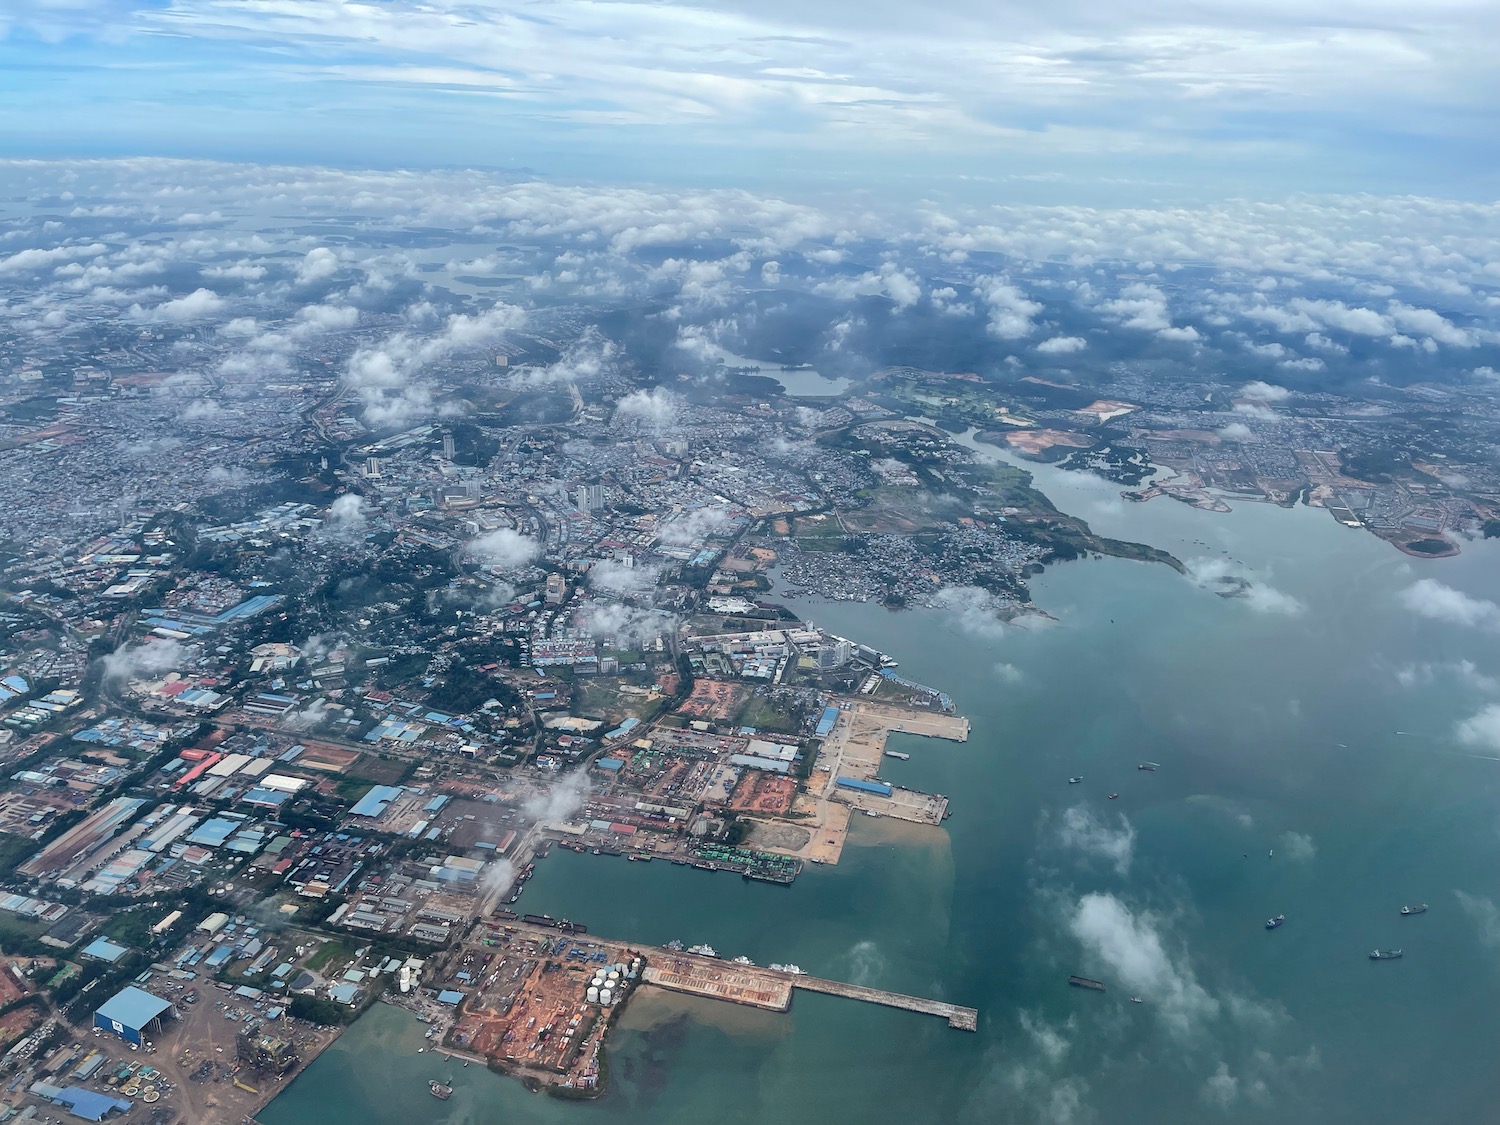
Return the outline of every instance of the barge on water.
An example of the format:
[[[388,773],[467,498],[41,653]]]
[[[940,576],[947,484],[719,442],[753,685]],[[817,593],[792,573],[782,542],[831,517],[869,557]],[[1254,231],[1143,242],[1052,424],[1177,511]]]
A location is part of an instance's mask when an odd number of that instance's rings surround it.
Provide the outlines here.
[[[1070,986],[1103,992],[1106,990],[1105,984],[1100,981],[1076,975],[1070,975],[1068,982]]]

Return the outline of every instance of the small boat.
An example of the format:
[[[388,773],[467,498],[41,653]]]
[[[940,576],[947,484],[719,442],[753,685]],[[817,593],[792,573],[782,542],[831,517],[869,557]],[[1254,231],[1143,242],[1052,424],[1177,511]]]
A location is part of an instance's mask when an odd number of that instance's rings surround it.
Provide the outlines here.
[[[1265,924],[1266,930],[1271,930],[1279,927],[1285,923],[1285,915],[1278,915],[1268,919]]]
[[[1369,959],[1374,960],[1381,960],[1400,959],[1403,955],[1403,951],[1399,949],[1393,950],[1383,950],[1375,949],[1369,955]]]
[[[1400,911],[1401,915],[1407,916],[1425,913],[1428,908],[1427,904],[1423,903],[1416,906],[1403,906]]]
[[[1150,762],[1145,762],[1138,764],[1138,770],[1150,772],[1155,772],[1158,768],[1158,764]]]
[[[732,963],[747,966],[754,966],[754,962],[743,954],[732,959]]]
[[[673,951],[680,952],[684,950],[684,945],[680,940],[674,939],[666,944],[665,948]]]
[[[905,752],[888,750],[885,752],[885,756],[901,760],[910,760],[910,754]]]
[[[711,958],[716,958],[719,956],[712,946],[705,944],[701,944],[688,947],[687,952],[693,954]]]
[[[441,1100],[448,1100],[451,1096],[453,1092],[452,1086],[433,1080],[429,1082],[429,1090],[431,1095]]]
[[[1144,1003],[1143,998],[1136,996],[1130,997],[1130,1002],[1136,1004],[1140,1004]]]
[[[1080,783],[1084,778],[1080,775],[1078,776],[1073,776],[1069,778],[1069,784],[1076,784]]]
[[[1268,858],[1274,857],[1274,849],[1270,849],[1268,852]]]
[[[1116,792],[1108,794],[1108,799],[1113,800],[1118,798],[1119,794]]]

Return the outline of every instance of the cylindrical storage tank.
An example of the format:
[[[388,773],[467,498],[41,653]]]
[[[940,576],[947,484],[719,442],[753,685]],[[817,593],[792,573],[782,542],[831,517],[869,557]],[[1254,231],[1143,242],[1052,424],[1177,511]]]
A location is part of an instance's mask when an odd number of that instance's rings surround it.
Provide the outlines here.
[[[620,979],[620,973],[612,970],[607,974],[607,978],[611,983],[616,982]]]
[[[589,1003],[598,1003],[600,999],[600,990],[596,987],[591,986],[587,989],[586,998]]]
[[[622,974],[626,971],[626,965],[623,963],[616,963],[613,967],[615,972]]]
[[[400,992],[404,994],[409,992],[411,988],[411,971],[408,966],[404,965],[400,969],[398,981]]]
[[[601,974],[594,977],[591,983],[595,987],[602,987],[606,984],[606,979],[603,974]]]
[[[613,1001],[613,994],[612,990],[608,988],[604,988],[599,995],[599,1002],[605,1006],[611,1005]]]

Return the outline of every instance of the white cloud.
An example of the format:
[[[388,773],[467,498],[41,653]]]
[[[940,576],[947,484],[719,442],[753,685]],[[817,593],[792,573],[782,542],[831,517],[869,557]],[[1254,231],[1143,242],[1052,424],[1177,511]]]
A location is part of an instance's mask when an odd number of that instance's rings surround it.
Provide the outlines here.
[[[1316,847],[1311,835],[1288,830],[1280,838],[1280,845],[1285,856],[1297,862],[1309,862],[1316,857]]]
[[[620,399],[616,408],[616,418],[637,420],[651,430],[662,431],[671,427],[677,420],[684,405],[681,397],[660,386],[634,391]]]
[[[1475,598],[1433,579],[1421,579],[1405,589],[1398,595],[1398,599],[1405,608],[1425,618],[1464,627],[1500,632],[1500,606],[1490,600]]]
[[[533,562],[541,553],[541,546],[536,540],[510,528],[501,528],[469,541],[465,547],[465,554],[502,572],[516,571]]]
[[[1203,1021],[1214,1019],[1220,1012],[1220,1004],[1199,984],[1189,962],[1169,955],[1156,917],[1148,912],[1137,914],[1113,895],[1095,893],[1082,896],[1067,918],[1068,930],[1103,968],[1132,994],[1141,994],[1174,1034],[1188,1038]]]
[[[152,640],[122,646],[103,658],[103,676],[106,682],[123,683],[157,677],[176,670],[191,656],[191,650],[174,640]]]
[[[970,635],[987,640],[1000,639],[1008,630],[1007,619],[1009,613],[1014,607],[1009,603],[1004,602],[988,591],[978,587],[947,587],[934,596],[933,603],[953,626]]]
[[[1500,704],[1491,704],[1457,725],[1455,733],[1459,741],[1464,745],[1500,751]]]
[[[1159,333],[1172,327],[1165,294],[1157,287],[1142,283],[1132,283],[1123,289],[1119,298],[1104,301],[1098,306],[1100,311],[1117,318],[1122,327]]]
[[[1119,816],[1117,825],[1112,825],[1097,817],[1083,804],[1066,809],[1059,826],[1059,840],[1064,847],[1091,856],[1106,859],[1122,877],[1128,874],[1131,865],[1136,832],[1124,815]]]
[[[725,509],[716,507],[702,507],[687,511],[668,520],[659,530],[658,539],[662,544],[673,546],[695,546],[724,530],[731,523],[731,517]]]
[[[979,280],[975,287],[976,292],[989,306],[987,329],[991,335],[1007,340],[1024,338],[1034,330],[1033,318],[1044,309],[1042,305],[1030,299],[1016,286],[1007,279],[991,277]]]
[[[1188,579],[1200,587],[1241,600],[1253,611],[1261,614],[1291,616],[1303,613],[1306,607],[1301,601],[1246,573],[1228,560],[1211,558],[1189,559],[1186,565]]]
[[[225,305],[223,299],[209,289],[200,288],[189,294],[164,302],[151,309],[145,309],[138,305],[132,308],[132,315],[153,322],[180,323],[212,316],[221,311]]]
[[[336,273],[339,267],[338,257],[333,251],[325,247],[317,247],[307,252],[297,268],[296,281],[298,285],[307,285],[328,279]]]
[[[1230,1073],[1227,1063],[1220,1061],[1214,1074],[1208,1078],[1204,1085],[1202,1092],[1204,1099],[1222,1109],[1227,1110],[1239,1097],[1239,1079]]]
[[[1244,385],[1237,393],[1242,398],[1265,403],[1285,401],[1291,397],[1291,392],[1285,388],[1257,380]]]
[[[1062,355],[1075,353],[1084,350],[1087,346],[1087,342],[1084,338],[1075,336],[1060,336],[1049,338],[1036,345],[1036,351],[1041,354],[1054,355]]]

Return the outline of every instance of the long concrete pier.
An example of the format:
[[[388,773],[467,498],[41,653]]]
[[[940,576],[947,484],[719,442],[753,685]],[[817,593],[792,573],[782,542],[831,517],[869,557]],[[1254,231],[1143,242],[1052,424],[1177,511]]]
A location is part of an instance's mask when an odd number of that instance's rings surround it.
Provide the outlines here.
[[[978,1010],[940,1001],[890,992],[858,985],[800,975],[792,977],[792,987],[901,1009],[946,1018],[950,1027],[971,1032],[977,1031]]]

